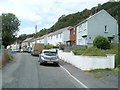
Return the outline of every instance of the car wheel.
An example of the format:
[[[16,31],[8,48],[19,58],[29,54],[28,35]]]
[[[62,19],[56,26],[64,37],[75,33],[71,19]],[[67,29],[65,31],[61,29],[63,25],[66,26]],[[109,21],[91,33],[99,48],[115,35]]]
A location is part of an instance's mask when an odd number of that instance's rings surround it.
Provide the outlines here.
[[[40,65],[43,65],[43,62],[40,61]]]
[[[40,62],[40,65],[44,64]]]

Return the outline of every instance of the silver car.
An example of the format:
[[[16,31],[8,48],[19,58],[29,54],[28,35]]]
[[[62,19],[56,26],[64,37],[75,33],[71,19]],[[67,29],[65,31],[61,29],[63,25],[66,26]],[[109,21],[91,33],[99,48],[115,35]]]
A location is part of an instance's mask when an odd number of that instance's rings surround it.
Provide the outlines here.
[[[59,63],[58,64],[59,59],[58,55],[57,50],[50,49],[48,50],[42,50],[42,51],[39,55],[40,66],[41,64],[50,63],[58,65]]]

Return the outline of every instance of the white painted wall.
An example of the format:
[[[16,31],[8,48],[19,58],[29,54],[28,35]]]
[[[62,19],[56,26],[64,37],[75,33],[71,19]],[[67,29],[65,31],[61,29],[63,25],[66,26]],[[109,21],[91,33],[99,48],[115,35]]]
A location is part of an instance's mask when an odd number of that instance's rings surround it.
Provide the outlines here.
[[[58,30],[58,31],[51,33],[53,34],[48,34],[47,37],[47,44],[51,44],[55,46],[60,43],[65,44],[67,43],[65,42],[70,40],[70,30],[69,32],[68,27],[65,28],[59,30],[61,31]]]
[[[47,35],[43,35],[45,36],[39,37],[39,42],[42,44],[47,45]]]
[[[40,43],[42,44],[46,43],[44,41],[44,38],[40,38]]]
[[[65,42],[70,40],[70,31],[66,29],[66,30],[63,31],[63,41],[65,45],[66,43]]]
[[[35,44],[35,39],[30,42],[30,47],[34,46],[32,45]]]
[[[78,26],[77,25],[77,29],[76,32],[77,30],[76,37],[77,37],[76,42],[77,45],[87,45],[87,37],[82,38],[84,37],[81,36],[87,35],[87,21],[85,21],[85,22],[81,24]]]
[[[47,37],[47,43],[51,44],[56,46],[57,44],[62,43],[63,43],[63,33],[59,33],[57,34],[51,35]],[[52,38],[51,39],[51,37],[52,37]]]
[[[40,39],[37,38],[36,42],[39,43],[40,43]]]
[[[65,52],[59,51],[58,52],[59,58],[64,61],[73,65],[78,68],[82,70],[88,70],[99,69],[110,68],[114,68],[115,67],[114,63],[115,65],[115,55],[107,55],[106,57],[102,56],[104,57],[100,56],[83,56],[75,55],[72,53]]]

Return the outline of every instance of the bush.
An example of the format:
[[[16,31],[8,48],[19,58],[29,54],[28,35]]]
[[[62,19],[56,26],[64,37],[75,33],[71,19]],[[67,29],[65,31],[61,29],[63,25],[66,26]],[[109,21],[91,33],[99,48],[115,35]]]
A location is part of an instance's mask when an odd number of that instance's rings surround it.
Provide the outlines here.
[[[60,50],[64,50],[65,46],[63,43],[60,43],[56,45],[58,46]]]
[[[3,55],[2,58],[2,64],[3,66],[9,62],[10,61],[14,59],[14,58],[11,53],[10,53],[6,50],[3,51],[5,52],[1,55]]]
[[[94,39],[93,44],[94,46],[101,49],[110,49],[110,43],[108,39],[108,38],[102,36],[98,36]]]
[[[50,45],[46,45],[45,44],[44,49],[49,49],[54,48],[54,46],[49,44]]]

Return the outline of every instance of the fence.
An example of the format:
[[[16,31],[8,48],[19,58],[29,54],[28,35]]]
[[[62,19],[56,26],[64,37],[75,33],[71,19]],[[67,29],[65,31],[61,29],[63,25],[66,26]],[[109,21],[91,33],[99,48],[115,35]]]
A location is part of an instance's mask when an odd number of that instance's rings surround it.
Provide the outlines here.
[[[115,66],[115,55],[111,54],[112,55],[109,54],[105,56],[84,56],[74,55],[71,51],[71,53],[60,51],[58,51],[59,58],[66,62],[67,62],[82,70],[88,70],[99,69],[110,68],[114,68]]]

